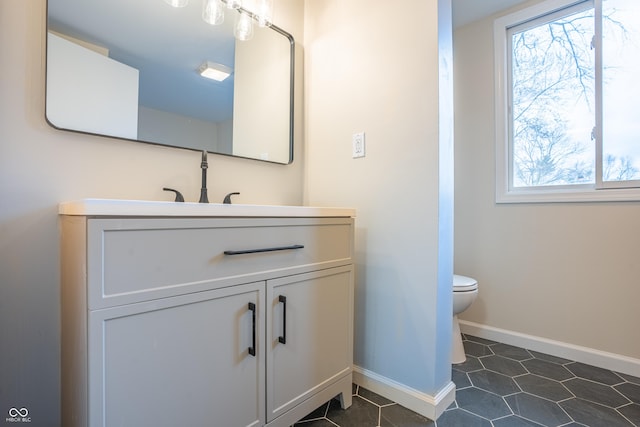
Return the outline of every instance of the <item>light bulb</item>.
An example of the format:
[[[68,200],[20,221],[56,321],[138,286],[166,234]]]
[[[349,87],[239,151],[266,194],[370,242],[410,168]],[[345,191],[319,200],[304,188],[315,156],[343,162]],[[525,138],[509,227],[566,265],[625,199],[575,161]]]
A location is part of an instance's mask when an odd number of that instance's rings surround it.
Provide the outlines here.
[[[188,2],[188,0],[165,0],[166,3],[172,6],[177,8],[181,8],[187,6]]]
[[[257,10],[255,16],[257,20],[260,27],[268,27],[272,25],[273,21],[273,12],[274,8],[273,4],[273,0],[258,0]]]
[[[228,0],[226,1],[227,5],[227,8],[232,9],[238,9],[242,7],[242,0]]]
[[[212,25],[221,25],[224,21],[224,6],[221,0],[203,0],[203,4],[202,17],[205,22]]]
[[[234,32],[235,36],[238,40],[245,41],[250,40],[253,36],[253,25],[252,18],[248,14],[240,12],[236,18],[236,23]]]

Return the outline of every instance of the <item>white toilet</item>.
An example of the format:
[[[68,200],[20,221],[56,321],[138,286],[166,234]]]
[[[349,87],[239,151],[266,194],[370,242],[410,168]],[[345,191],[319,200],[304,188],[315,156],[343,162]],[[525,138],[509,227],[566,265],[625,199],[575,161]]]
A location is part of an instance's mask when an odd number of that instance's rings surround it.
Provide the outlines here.
[[[466,357],[464,349],[457,315],[467,309],[473,302],[476,298],[478,293],[478,284],[476,280],[469,277],[458,275],[453,275],[453,314],[452,347],[452,355],[451,360],[453,364],[458,364],[466,361]]]

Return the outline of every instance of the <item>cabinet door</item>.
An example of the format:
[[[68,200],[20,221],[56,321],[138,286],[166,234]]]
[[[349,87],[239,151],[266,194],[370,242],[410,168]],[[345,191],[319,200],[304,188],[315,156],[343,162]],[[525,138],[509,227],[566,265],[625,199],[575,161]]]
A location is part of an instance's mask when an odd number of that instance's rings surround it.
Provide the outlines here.
[[[168,426],[218,426],[233,427],[256,426],[264,424],[264,334],[264,315],[262,311],[265,282],[220,289],[90,312],[89,363],[90,386],[89,393],[90,426]],[[254,343],[255,332],[255,356],[251,354]]]
[[[267,423],[280,415],[352,371],[353,335],[353,274],[352,265],[267,281],[267,345],[269,349],[267,356]]]

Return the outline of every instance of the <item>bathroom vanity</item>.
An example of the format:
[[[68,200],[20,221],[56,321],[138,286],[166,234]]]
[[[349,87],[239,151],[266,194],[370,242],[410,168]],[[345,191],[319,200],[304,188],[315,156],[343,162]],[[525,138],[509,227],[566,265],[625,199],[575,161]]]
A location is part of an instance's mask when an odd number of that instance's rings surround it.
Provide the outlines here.
[[[123,201],[90,199],[61,204],[62,304],[62,420],[63,426],[150,426],[289,426],[332,398],[339,395],[343,409],[351,405],[353,337],[353,251],[354,213],[352,209]]]

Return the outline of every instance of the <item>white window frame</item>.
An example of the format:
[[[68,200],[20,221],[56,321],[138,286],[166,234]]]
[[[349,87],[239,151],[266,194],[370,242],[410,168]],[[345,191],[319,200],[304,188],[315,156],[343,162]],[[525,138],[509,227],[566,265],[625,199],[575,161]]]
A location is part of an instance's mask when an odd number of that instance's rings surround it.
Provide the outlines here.
[[[510,141],[511,113],[509,106],[509,88],[508,67],[509,43],[507,37],[507,30],[545,15],[583,3],[590,2],[596,6],[596,12],[601,9],[601,0],[548,0],[496,19],[494,23],[495,98],[496,175],[496,203],[529,203],[574,202],[623,201],[640,201],[640,188],[620,188],[629,183],[603,183],[601,177],[602,144],[596,142],[596,183],[557,186],[523,187],[511,188],[512,161]],[[596,124],[595,134],[597,141],[601,141],[600,123],[602,118],[601,103],[597,100],[601,95],[601,86],[596,91]],[[596,60],[596,69],[597,81],[602,81],[598,77],[601,72],[601,51],[597,45]],[[596,41],[601,33],[601,22],[596,15]]]

